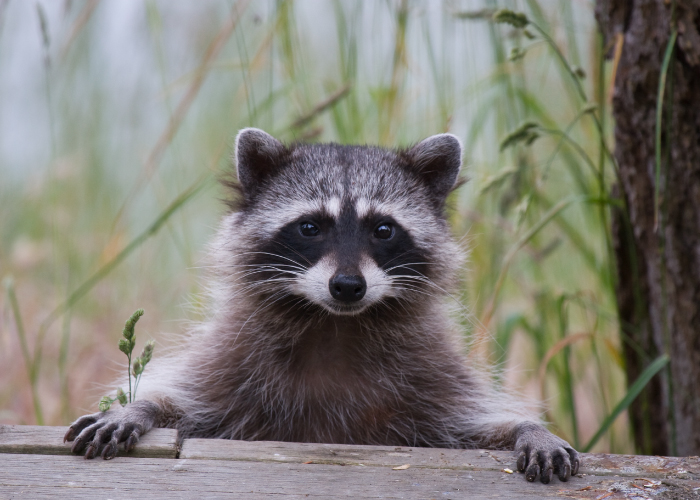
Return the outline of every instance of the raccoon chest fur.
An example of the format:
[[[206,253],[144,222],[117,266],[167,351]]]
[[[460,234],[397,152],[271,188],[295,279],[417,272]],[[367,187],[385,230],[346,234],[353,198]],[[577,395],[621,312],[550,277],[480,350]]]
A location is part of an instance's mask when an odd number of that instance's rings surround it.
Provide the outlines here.
[[[415,376],[400,365],[409,362],[405,355],[398,356],[396,346],[388,339],[375,338],[377,332],[365,331],[357,321],[329,318],[301,332],[293,342],[274,346],[262,346],[251,337],[237,338],[236,356],[228,357],[227,366],[210,367],[222,378],[199,394],[200,409],[206,405],[216,424],[216,429],[201,427],[194,435],[252,440],[411,445],[416,443],[415,439],[407,440],[405,435],[415,436],[417,428],[433,426],[429,417],[415,410],[426,406],[426,400],[435,397],[431,384],[444,393],[449,383],[439,376],[422,385],[424,390],[417,392]],[[436,411],[440,405],[437,397],[435,402],[427,405]],[[411,431],[405,428],[410,423]]]

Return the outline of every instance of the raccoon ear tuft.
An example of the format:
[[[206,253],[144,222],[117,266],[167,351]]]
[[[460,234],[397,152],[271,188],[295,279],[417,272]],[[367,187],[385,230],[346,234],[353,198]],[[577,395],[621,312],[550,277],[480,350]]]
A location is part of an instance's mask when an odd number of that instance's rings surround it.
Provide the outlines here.
[[[446,133],[432,136],[421,141],[407,152],[411,168],[424,182],[441,205],[456,183],[461,166],[462,150],[461,142],[455,135]]]
[[[245,128],[238,133],[235,140],[235,159],[238,179],[245,193],[251,193],[256,191],[260,184],[277,170],[287,150],[281,142],[262,130],[255,128]]]

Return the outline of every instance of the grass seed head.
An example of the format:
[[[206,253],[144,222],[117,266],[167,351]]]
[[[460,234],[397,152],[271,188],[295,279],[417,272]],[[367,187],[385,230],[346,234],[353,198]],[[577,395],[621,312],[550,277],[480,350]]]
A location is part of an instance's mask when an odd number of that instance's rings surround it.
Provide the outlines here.
[[[126,321],[125,326],[123,333],[124,338],[128,340],[132,340],[134,336],[134,331],[135,325],[144,313],[144,309],[139,309],[133,313],[130,318]]]
[[[130,355],[132,351],[134,346],[134,342],[132,340],[123,338],[121,339],[120,339],[118,344],[119,348],[119,350],[128,356]]]
[[[151,360],[155,343],[155,341],[151,340],[146,343],[139,359],[141,362],[144,368],[147,363]]]
[[[132,372],[133,376],[137,377],[138,376],[142,373],[143,369],[143,365],[140,358],[137,357],[133,362],[132,365]]]
[[[512,62],[522,59],[525,55],[526,51],[518,47],[513,47],[510,52],[508,60]]]
[[[100,401],[98,407],[100,412],[105,412],[109,410],[113,401],[112,399],[107,396],[103,396]]]
[[[494,13],[493,17],[493,21],[497,23],[506,23],[511,25],[517,28],[523,28],[529,24],[529,20],[525,14],[512,11],[508,9],[500,9]]]
[[[536,129],[539,128],[539,124],[534,122],[525,122],[506,136],[501,142],[500,151],[502,151],[523,141],[527,145],[531,144],[540,136]]]
[[[126,394],[120,386],[117,390],[116,397],[117,395],[116,400],[118,400],[122,407],[126,405],[128,401],[127,399],[127,395]]]

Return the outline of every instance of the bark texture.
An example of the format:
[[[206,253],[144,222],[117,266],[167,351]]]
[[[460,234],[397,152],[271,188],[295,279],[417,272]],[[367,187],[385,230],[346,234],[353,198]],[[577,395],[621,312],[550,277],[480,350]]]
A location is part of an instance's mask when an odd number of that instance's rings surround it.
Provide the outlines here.
[[[631,383],[658,353],[667,352],[671,355],[670,369],[654,379],[629,412],[639,450],[651,454],[700,455],[700,60],[700,0],[597,0],[596,16],[608,49],[621,34],[624,42],[614,87],[613,110],[615,121],[615,153],[620,169],[619,191],[626,204],[626,211],[618,214],[613,228],[619,280],[618,299],[628,365],[628,379]],[[659,188],[661,195],[660,216],[655,230],[655,133],[657,97],[664,53],[674,28],[678,35],[667,76],[663,129],[663,158]]]

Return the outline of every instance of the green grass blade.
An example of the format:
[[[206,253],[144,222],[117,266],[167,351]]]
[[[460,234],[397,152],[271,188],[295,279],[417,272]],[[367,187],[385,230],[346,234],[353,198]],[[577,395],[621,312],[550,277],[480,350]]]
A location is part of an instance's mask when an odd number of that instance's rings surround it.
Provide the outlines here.
[[[553,38],[548,34],[546,30],[541,27],[537,24],[531,21],[530,23],[540,34],[553,50],[557,58],[566,72],[570,77],[573,84],[582,102],[588,102],[587,95],[576,73]]]
[[[633,402],[652,378],[671,360],[667,354],[663,354],[649,365],[629,388],[625,396],[605,419],[596,433],[582,450],[584,452],[589,452],[596,443],[605,433],[614,422],[619,415]]]
[[[579,429],[576,408],[574,390],[574,379],[571,367],[571,347],[567,346],[562,349],[563,359],[563,377],[560,378],[560,384],[563,389],[562,393],[565,404],[571,420],[572,438],[575,448],[580,447],[579,438]],[[567,303],[570,298],[566,295],[562,295],[557,300],[557,313],[561,340],[565,339],[568,335],[569,326],[568,318]]]
[[[28,373],[35,413],[36,422],[39,426],[44,424],[43,414],[38,392],[38,372],[31,360],[24,326],[19,305],[15,291],[14,281],[10,276],[4,279],[4,284],[8,298],[14,317],[21,348],[23,358],[24,358]]]
[[[655,231],[658,227],[660,199],[660,183],[661,161],[661,145],[662,125],[663,103],[664,98],[667,73],[678,32],[674,30],[667,45],[663,60],[659,82],[659,86],[657,99],[655,127],[655,192],[654,215],[654,225]]]

